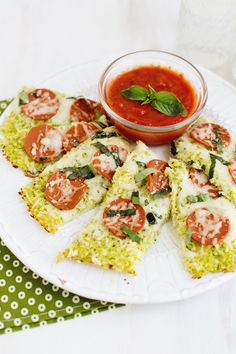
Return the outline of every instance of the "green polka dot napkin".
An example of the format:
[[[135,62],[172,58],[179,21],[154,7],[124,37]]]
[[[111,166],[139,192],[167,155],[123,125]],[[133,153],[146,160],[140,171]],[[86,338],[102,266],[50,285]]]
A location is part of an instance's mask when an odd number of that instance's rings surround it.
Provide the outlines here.
[[[59,322],[73,318],[95,313],[117,307],[124,306],[120,304],[113,304],[95,300],[88,299],[72,294],[49,283],[31,271],[19,261],[1,241],[0,244],[0,334],[13,332],[19,330],[24,330],[38,326],[44,326],[51,323]],[[11,100],[0,101],[0,116],[11,101]]]

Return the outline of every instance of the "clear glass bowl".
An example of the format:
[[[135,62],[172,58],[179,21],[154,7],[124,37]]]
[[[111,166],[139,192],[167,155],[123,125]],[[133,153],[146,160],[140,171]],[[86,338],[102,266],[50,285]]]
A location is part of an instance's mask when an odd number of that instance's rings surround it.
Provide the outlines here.
[[[147,144],[152,145],[159,145],[167,143],[179,136],[198,118],[206,104],[208,94],[205,80],[197,68],[189,62],[179,56],[167,52],[155,50],[149,50],[130,53],[117,59],[110,64],[103,73],[99,81],[99,98],[105,110],[122,134],[134,141],[141,140]],[[189,81],[195,90],[196,96],[196,104],[194,113],[183,121],[172,125],[156,127],[137,124],[127,120],[113,111],[108,104],[106,99],[109,86],[111,82],[115,77],[123,72],[130,70],[136,67],[145,66],[147,65],[153,65],[167,67],[175,71],[183,74],[185,78]]]

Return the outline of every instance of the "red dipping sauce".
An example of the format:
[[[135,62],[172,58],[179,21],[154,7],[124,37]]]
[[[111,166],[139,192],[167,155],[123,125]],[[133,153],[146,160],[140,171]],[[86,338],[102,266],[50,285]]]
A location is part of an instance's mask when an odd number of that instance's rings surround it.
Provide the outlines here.
[[[106,97],[107,103],[113,111],[128,121],[138,124],[148,126],[158,127],[172,125],[183,121],[193,114],[196,108],[196,93],[190,82],[186,80],[182,74],[174,71],[166,67],[158,66],[140,66],[116,76],[111,82],[108,88]],[[187,110],[188,114],[184,116],[180,115],[174,117],[166,115],[156,110],[149,104],[142,105],[141,102],[130,100],[122,95],[120,91],[126,89],[133,85],[138,85],[144,87],[149,91],[149,84],[157,91],[168,91],[175,94]]]

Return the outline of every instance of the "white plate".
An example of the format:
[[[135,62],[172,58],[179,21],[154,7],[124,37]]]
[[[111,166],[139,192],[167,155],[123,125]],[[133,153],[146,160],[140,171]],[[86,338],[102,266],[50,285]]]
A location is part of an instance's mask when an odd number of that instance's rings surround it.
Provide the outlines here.
[[[29,182],[28,178],[23,175],[22,171],[14,169],[0,154],[0,233],[3,240],[12,252],[28,267],[50,282],[64,289],[89,298],[124,303],[159,303],[180,300],[202,293],[230,279],[235,274],[215,274],[206,276],[198,280],[192,280],[182,266],[176,235],[169,224],[165,226],[157,242],[150,250],[142,263],[138,266],[138,276],[135,277],[100,269],[89,265],[64,261],[58,264],[54,262],[55,256],[69,244],[75,231],[79,231],[94,212],[87,213],[63,227],[57,235],[50,235],[28,214],[24,203],[18,194],[21,187]],[[96,96],[98,78],[108,62],[97,62],[89,63],[65,70],[41,83],[46,87],[57,89],[72,95],[82,93],[92,97]],[[201,69],[209,88],[209,94],[208,107],[216,112],[216,119],[220,120],[235,133],[236,129],[236,90],[225,81],[209,71]],[[152,149],[159,155],[168,158],[168,147],[160,147]],[[1,121],[7,116],[4,114]]]

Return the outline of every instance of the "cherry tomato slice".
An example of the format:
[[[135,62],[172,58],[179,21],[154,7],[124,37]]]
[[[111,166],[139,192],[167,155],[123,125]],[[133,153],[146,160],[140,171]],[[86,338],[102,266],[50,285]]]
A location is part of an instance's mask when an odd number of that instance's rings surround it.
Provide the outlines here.
[[[153,168],[157,171],[155,173],[148,175],[148,189],[151,194],[153,194],[162,190],[169,187],[169,183],[168,178],[164,173],[165,169],[168,167],[168,163],[162,160],[155,159],[150,161],[149,161],[147,165],[147,168]]]
[[[75,123],[67,132],[64,137],[63,142],[63,147],[66,151],[70,151],[73,147],[75,147],[80,143],[81,143],[90,137],[98,131],[101,130],[97,125],[91,122],[81,122],[79,123]]]
[[[188,216],[186,220],[186,224],[187,228],[192,230],[192,239],[198,243],[204,245],[215,245],[220,243],[224,241],[229,232],[230,228],[230,222],[228,218],[224,216],[222,216],[220,210],[213,208],[209,208],[205,207],[203,208],[199,208],[195,210]]]
[[[217,150],[217,146],[216,141],[217,140],[216,131],[217,130],[219,136],[220,136],[222,143],[222,147],[225,148],[231,143],[231,137],[229,132],[227,129],[220,125],[215,123],[210,123],[206,122],[198,125],[193,128],[190,132],[190,136],[196,141],[204,145],[209,148],[214,149],[212,150]]]
[[[113,201],[104,209],[103,216],[103,223],[112,234],[118,237],[123,238],[129,237],[119,229],[121,226],[125,226],[135,232],[139,232],[144,227],[146,215],[144,208],[140,205],[136,204],[133,204],[131,200],[127,198],[120,198]],[[111,217],[107,216],[107,212],[110,211],[126,210],[127,209],[135,209],[136,213],[135,215],[124,216],[116,215]]]
[[[97,150],[94,155],[92,162],[93,166],[100,175],[108,179],[108,180],[112,180],[114,174],[117,167],[115,160],[112,155],[108,156],[106,155],[99,150]],[[106,148],[111,152],[118,154],[118,155],[122,165],[125,161],[128,153],[127,150],[123,148],[116,145],[107,145]]]
[[[45,194],[46,199],[55,207],[61,210],[73,210],[83,197],[87,189],[87,185],[82,177],[78,177],[73,180],[69,180],[66,172],[57,171],[51,176],[49,178],[46,185]]]
[[[41,125],[31,128],[24,140],[24,146],[25,150],[29,157],[38,162],[44,163],[52,161],[58,157],[63,150],[62,145],[63,137],[60,131],[52,126],[46,125]]]
[[[55,116],[58,111],[60,104],[59,100],[53,92],[47,89],[36,89],[28,94],[28,96],[29,102],[21,105],[21,109],[26,115],[35,120],[47,120]]]

